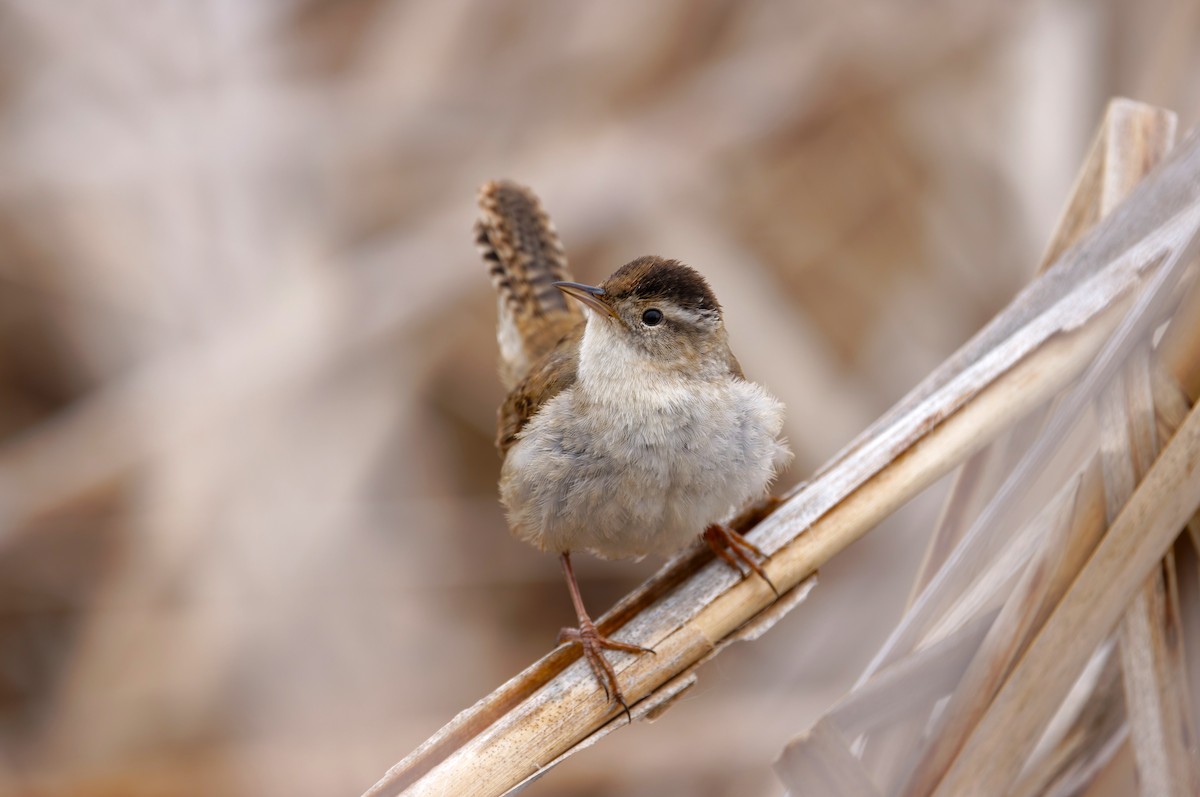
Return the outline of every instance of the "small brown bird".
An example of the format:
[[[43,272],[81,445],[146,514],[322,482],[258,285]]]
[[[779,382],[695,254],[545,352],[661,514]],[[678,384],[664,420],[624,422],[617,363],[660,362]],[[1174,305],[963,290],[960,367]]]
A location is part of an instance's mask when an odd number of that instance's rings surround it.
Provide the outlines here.
[[[559,640],[578,643],[604,691],[625,707],[614,670],[600,651],[653,652],[601,636],[585,610],[571,565],[570,551],[584,549],[606,559],[674,553],[700,534],[731,567],[745,564],[775,588],[754,558],[764,554],[721,521],[763,493],[791,453],[780,436],[784,407],[761,387],[746,380],[728,344],[720,306],[705,280],[694,270],[674,260],[644,256],[624,265],[598,288],[571,282],[565,255],[552,224],[532,191],[509,182],[489,182],[482,187],[476,237],[498,293],[498,337],[502,378],[510,393],[499,410],[497,446],[504,459],[499,489],[513,535],[543,550],[559,553],[580,626],[562,630]]]

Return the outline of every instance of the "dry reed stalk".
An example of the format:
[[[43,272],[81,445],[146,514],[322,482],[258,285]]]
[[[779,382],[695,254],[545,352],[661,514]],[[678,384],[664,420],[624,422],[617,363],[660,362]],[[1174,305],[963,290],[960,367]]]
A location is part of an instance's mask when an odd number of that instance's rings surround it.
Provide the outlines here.
[[[1187,735],[1193,726],[1186,697],[1186,677],[1179,642],[1181,638],[1173,556],[1169,551],[1161,569],[1152,574],[1125,614],[1120,640],[1126,703],[1143,794],[1180,795],[1200,793],[1200,778]],[[1105,439],[1102,456],[1108,521],[1114,520],[1158,454],[1159,442],[1155,392],[1163,396],[1165,389],[1155,390],[1149,340],[1133,358],[1111,391],[1100,400]],[[1173,141],[1175,120],[1171,117],[1160,122],[1157,136],[1150,127],[1134,127],[1133,157],[1149,150],[1148,162],[1163,154]],[[1114,207],[1140,178],[1133,167],[1107,181],[1101,194],[1101,213]]]
[[[1162,160],[1173,142],[1177,123],[1176,116],[1168,111],[1121,98],[1110,101],[1066,205],[1035,273],[1041,275],[1126,197],[1141,179]],[[1011,449],[1022,450],[1025,446],[1005,440],[989,447],[963,465],[958,471],[913,586],[910,605],[929,582],[957,542],[957,532],[966,526],[965,518],[977,515],[988,494],[988,486],[995,483],[994,472],[1006,471],[1015,459]],[[1027,431],[1032,424],[1027,423],[1019,427]]]
[[[1025,571],[944,710],[943,720],[909,776],[903,793],[909,797],[930,793],[944,774],[968,734],[984,714],[1006,676],[1089,557],[1106,528],[1104,499],[1112,500],[1112,491],[1106,491],[1108,457],[1103,481],[1098,462],[1093,461],[1078,478],[1066,518],[1048,531],[1048,538]],[[1048,257],[1062,253],[1115,208],[1147,173],[1162,160],[1174,137],[1175,117],[1166,111],[1126,101],[1114,101],[1109,107],[1055,237],[1048,248]],[[1123,435],[1114,447],[1117,456],[1128,456]],[[1132,491],[1133,481],[1121,497],[1118,509]],[[919,735],[909,728],[909,736]]]
[[[1017,797],[1065,797],[1076,792],[1078,788],[1103,767],[1122,741],[1128,744],[1126,703],[1118,656],[1109,656],[1089,701],[1057,743],[1023,774],[1013,791]],[[1197,320],[1200,309],[1200,291],[1192,290],[1190,303],[1185,303],[1177,314],[1169,336],[1163,342],[1151,373],[1153,401],[1159,439],[1169,439],[1182,423],[1192,402],[1180,385],[1194,379],[1200,370],[1196,362]],[[1181,689],[1173,698],[1182,705],[1172,710],[1187,713],[1186,689]],[[1180,359],[1186,340],[1192,344],[1191,358]],[[1168,633],[1181,633],[1176,627]]]
[[[1200,776],[1194,758],[1187,680],[1182,657],[1174,557],[1169,550],[1161,566],[1151,574],[1126,611],[1119,638],[1127,709],[1142,794],[1181,797],[1200,793]],[[1158,454],[1159,445],[1150,364],[1150,353],[1148,345],[1136,353],[1112,391],[1102,397],[1101,406],[1105,438],[1102,455],[1106,508],[1109,519],[1114,520]]]
[[[1038,522],[1052,538],[1026,570],[963,677],[942,682],[959,684],[949,705],[941,712],[942,720],[912,773],[905,775],[920,739],[932,700],[925,702],[925,712],[872,733],[862,757],[865,768],[876,773],[877,783],[893,783],[906,776],[908,795],[923,795],[932,789],[957,751],[963,737],[983,713],[1009,669],[1081,567],[1104,530],[1103,493],[1097,464],[1093,464],[1054,502],[1069,523],[1057,522],[1053,513]],[[1111,104],[1046,257],[1061,256],[1090,225],[1109,213],[1119,200],[1161,157],[1174,131],[1174,117],[1160,110],[1117,99]],[[1012,467],[1012,455],[1000,444],[970,461],[959,473],[917,579],[916,590],[924,589],[957,540],[965,520],[974,515],[990,488],[984,475]],[[983,578],[974,593],[997,597],[1005,581]],[[962,597],[950,613],[966,618],[979,611],[979,599],[964,604]],[[856,687],[853,703],[868,704],[863,695],[869,690],[880,691],[875,678]],[[901,702],[914,703],[913,696],[921,691],[919,686],[907,688]],[[784,761],[805,742],[799,738],[785,752]],[[997,560],[994,572],[1007,572],[1012,569]],[[880,710],[893,711],[894,707],[877,700]],[[831,713],[841,718],[841,707]],[[884,725],[876,718],[871,725]]]
[[[1200,144],[1194,139],[1181,147],[1171,167],[1160,171],[1138,204],[1061,259],[1057,266],[895,408],[756,527],[756,542],[771,554],[766,571],[785,591],[795,587],[877,522],[1059,390],[1084,369],[1120,319],[1129,290],[1144,272],[1190,239],[1200,219],[1192,178],[1200,158]],[[426,793],[497,794],[526,781],[624,720],[606,701],[586,669],[574,651],[560,648],[466,711],[386,774],[367,794]],[[756,580],[739,580],[724,568],[705,566],[705,557],[694,553],[673,563],[611,611],[601,623],[605,632],[656,649],[659,655],[632,660],[614,656],[626,695],[636,702],[635,717],[653,713],[686,686],[678,680],[771,606],[771,591]],[[783,611],[799,600],[785,595]]]
[[[1162,569],[1153,574],[1126,614],[1122,646],[1126,693],[1144,794],[1193,794],[1197,789],[1193,751],[1189,749],[1192,727],[1179,641],[1181,637],[1173,577],[1173,559],[1169,552]],[[1105,441],[1099,463],[1103,465],[1106,509],[1110,519],[1117,514],[1158,451],[1155,436],[1156,403],[1178,403],[1179,388],[1171,382],[1171,393],[1163,397],[1164,389],[1152,390],[1149,350],[1145,347],[1131,357],[1125,371],[1101,401]],[[1039,778],[1054,777],[1062,790],[1079,781],[1082,771],[1093,771],[1113,749],[1107,739],[1119,740],[1120,729],[1110,719],[1121,714],[1122,700],[1110,689],[1098,689],[1090,699],[1098,704],[1081,713],[1070,733],[1046,756],[1049,765],[1037,767],[1023,779],[1019,792],[1033,794],[1049,784]],[[1160,121],[1158,141],[1132,136],[1129,158],[1136,167],[1140,149],[1148,145],[1160,152],[1174,129],[1169,119]],[[1120,199],[1118,192],[1102,190],[1098,199],[1103,213]],[[1181,420],[1177,408],[1175,418],[1161,425],[1168,438]],[[955,695],[970,694],[975,686],[964,679]],[[970,722],[961,722],[950,738],[959,739]],[[1115,175],[1128,188],[1135,174]],[[909,793],[928,794],[928,780]],[[1044,693],[1043,702],[1053,701],[1052,693]],[[1178,339],[1182,329],[1172,329],[1173,338]],[[1160,378],[1155,386],[1162,388],[1168,384]],[[977,709],[988,700],[974,700]],[[1189,375],[1182,371],[1178,376],[1183,381]],[[1004,671],[998,667],[992,680]]]
[[[1103,489],[1097,468],[1088,468],[1074,486],[1074,495],[1059,533],[1052,534],[1035,561],[1027,567],[1011,596],[980,646],[944,711],[945,720],[934,733],[935,741],[923,755],[903,794],[912,796],[928,794],[957,752],[959,743],[984,713],[1012,664],[1022,654],[1029,639],[1040,627],[1091,553],[1104,530]]]
[[[867,775],[858,759],[850,753],[848,744],[837,724],[823,718],[803,735],[804,743],[795,748],[796,754],[788,757],[781,765],[792,781],[805,783],[809,794],[825,794],[843,797],[882,797],[882,794]]]
[[[1016,667],[965,744],[934,794],[947,796],[968,793],[1007,793],[1056,705],[1040,696],[1064,693],[1091,654],[1111,630],[1139,588],[1200,505],[1200,412],[1194,408],[1148,473]]]
[[[1076,486],[1074,531],[1043,552],[1040,563],[1029,568],[1016,590],[1019,597],[1011,599],[985,644],[992,652],[980,651],[945,712],[946,724],[909,777],[914,794],[920,794],[932,785],[925,781],[947,764],[965,729],[977,721],[1000,678],[1072,578],[1104,529],[1099,523],[1078,523],[1081,514],[1090,516],[1100,500],[1098,474],[1090,469]],[[1066,205],[1036,272],[1040,275],[1116,207],[1165,155],[1173,142],[1177,119],[1170,112],[1118,98],[1110,101]],[[980,514],[998,484],[1029,445],[1044,415],[1027,419],[963,465],[956,474],[910,593],[910,607],[942,566],[969,526],[969,520]],[[928,717],[921,715],[878,732],[864,751],[863,764],[885,783],[904,777],[922,737],[921,727]]]
[[[1118,656],[1109,654],[1090,697],[1062,739],[1032,766],[1013,787],[1012,797],[1067,797],[1075,794],[1110,762],[1120,744],[1127,739],[1126,715]]]

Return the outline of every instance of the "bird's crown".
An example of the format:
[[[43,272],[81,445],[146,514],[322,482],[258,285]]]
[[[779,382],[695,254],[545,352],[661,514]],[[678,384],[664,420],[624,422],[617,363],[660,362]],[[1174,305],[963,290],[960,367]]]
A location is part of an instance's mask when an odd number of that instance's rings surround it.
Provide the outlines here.
[[[664,300],[689,310],[720,313],[720,305],[705,279],[695,270],[676,260],[653,256],[644,256],[627,263],[610,276],[601,286],[607,296],[614,300],[618,300],[635,297],[642,300]]]

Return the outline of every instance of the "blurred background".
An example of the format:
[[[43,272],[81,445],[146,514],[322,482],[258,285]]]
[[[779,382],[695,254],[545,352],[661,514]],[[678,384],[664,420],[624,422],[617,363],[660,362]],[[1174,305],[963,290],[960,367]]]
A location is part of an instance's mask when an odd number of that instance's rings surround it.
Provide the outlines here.
[[[1191,0],[1010,2],[540,2],[353,0],[87,0],[0,0],[0,795],[356,795],[462,709],[547,651],[573,614],[556,560],[510,539],[496,499],[494,297],[471,240],[477,186],[500,176],[533,186],[556,221],[579,280],[595,282],[642,253],[676,256],[706,273],[725,306],[733,345],[747,373],[785,401],[796,461],[779,488],[803,479],[987,321],[1030,277],[1108,98],[1116,93],[1175,109],[1186,131],[1200,106],[1200,5]],[[780,795],[770,761],[850,685],[899,615],[939,501],[935,487],[827,567],[813,596],[761,642],[733,648],[701,672],[700,684],[658,722],[622,730],[528,789],[528,795]],[[577,558],[586,601],[597,615],[660,565]]]

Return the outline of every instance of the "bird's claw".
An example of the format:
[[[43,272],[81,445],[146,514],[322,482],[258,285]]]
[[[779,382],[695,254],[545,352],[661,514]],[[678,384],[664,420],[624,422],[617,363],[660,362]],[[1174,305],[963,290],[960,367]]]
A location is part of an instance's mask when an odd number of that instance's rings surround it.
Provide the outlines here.
[[[620,689],[614,669],[603,655],[602,650],[606,649],[638,654],[648,653],[655,654],[654,650],[633,644],[621,642],[602,636],[591,621],[583,621],[580,628],[564,628],[559,632],[558,642],[579,644],[594,675],[605,693],[607,699],[620,705],[631,723],[632,718],[628,705]]]
[[[703,532],[703,538],[716,555],[740,573],[745,574],[741,567],[743,563],[766,582],[777,598],[781,597],[781,593],[762,567],[753,557],[765,560],[767,558],[764,552],[736,531],[722,524],[712,524]]]

